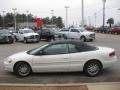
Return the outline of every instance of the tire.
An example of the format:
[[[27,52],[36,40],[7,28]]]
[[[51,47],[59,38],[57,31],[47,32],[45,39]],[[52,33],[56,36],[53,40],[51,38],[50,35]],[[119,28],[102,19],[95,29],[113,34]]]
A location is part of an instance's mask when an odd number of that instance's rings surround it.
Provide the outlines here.
[[[93,42],[93,39],[88,40],[92,42]]]
[[[29,64],[28,66],[28,64],[24,62],[20,62],[16,64],[14,68],[14,71],[15,75],[16,75],[20,77],[25,77],[29,75],[30,75],[31,71],[31,68]]]
[[[38,43],[39,43],[39,39],[38,41],[35,42]]]
[[[67,39],[67,36],[63,34],[63,38],[66,39]]]
[[[11,44],[15,41],[12,39],[12,41],[9,37],[8,39],[8,43]]]
[[[16,36],[15,38],[15,42],[19,41],[18,40]]]
[[[10,42],[12,45],[14,42],[13,38]]]
[[[97,61],[90,61],[86,63],[83,70],[85,74],[91,77],[97,76],[100,72],[101,72],[102,68],[101,64]]]
[[[85,36],[81,36],[80,40],[84,42],[86,42],[86,40]]]
[[[27,43],[27,39],[25,37],[24,39],[24,43]]]

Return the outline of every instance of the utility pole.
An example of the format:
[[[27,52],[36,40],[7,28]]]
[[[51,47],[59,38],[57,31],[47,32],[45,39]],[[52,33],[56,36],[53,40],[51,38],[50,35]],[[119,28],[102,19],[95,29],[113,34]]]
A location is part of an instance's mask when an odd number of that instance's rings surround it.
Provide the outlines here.
[[[27,28],[29,25],[28,24],[28,20],[29,10],[26,10],[27,16]]]
[[[95,19],[95,28],[96,26],[96,13],[94,13]]]
[[[5,11],[3,11],[3,30],[5,28],[4,21],[4,15]]]
[[[103,30],[105,26],[105,6],[106,0],[102,0],[103,2]]]
[[[16,10],[18,9],[14,8],[12,9],[14,13],[14,26],[16,32]]]
[[[54,10],[51,10],[51,14],[52,18],[51,16],[52,24],[52,28],[54,23],[53,22]]]
[[[91,17],[89,16],[88,15],[89,25],[91,28]]]
[[[82,0],[82,27],[84,27],[84,1]]]
[[[70,7],[66,6],[65,5],[66,13],[66,28],[68,28],[68,8]]]

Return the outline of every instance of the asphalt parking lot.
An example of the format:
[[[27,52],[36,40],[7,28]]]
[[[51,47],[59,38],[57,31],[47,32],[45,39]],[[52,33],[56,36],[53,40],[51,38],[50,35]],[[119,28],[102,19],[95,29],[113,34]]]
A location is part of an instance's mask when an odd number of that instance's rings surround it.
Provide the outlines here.
[[[112,67],[108,69],[102,71],[102,72],[99,76],[95,77],[89,77],[85,76],[82,72],[78,72],[64,73],[41,73],[33,74],[27,77],[21,78],[16,77],[13,73],[10,73],[4,70],[3,62],[4,58],[6,58],[8,56],[18,52],[23,51],[37,47],[49,42],[45,41],[41,41],[38,43],[32,43],[26,44],[19,42],[17,42],[13,44],[0,44],[0,83],[22,83],[43,84],[51,84],[55,83],[59,84],[68,83],[88,83],[105,82],[120,82],[120,35],[102,34],[96,34],[96,40],[93,42],[86,42],[95,45],[102,46],[111,47],[115,49],[118,57],[118,63],[117,63]]]

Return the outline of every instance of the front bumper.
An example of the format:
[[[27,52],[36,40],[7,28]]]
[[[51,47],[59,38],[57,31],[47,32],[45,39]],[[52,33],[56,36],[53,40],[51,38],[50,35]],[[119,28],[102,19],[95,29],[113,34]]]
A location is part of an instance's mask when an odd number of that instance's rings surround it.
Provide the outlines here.
[[[6,71],[13,72],[13,64],[11,63],[7,63],[9,62],[4,61],[4,68]]]
[[[27,39],[27,42],[35,42],[39,41],[39,39]]]

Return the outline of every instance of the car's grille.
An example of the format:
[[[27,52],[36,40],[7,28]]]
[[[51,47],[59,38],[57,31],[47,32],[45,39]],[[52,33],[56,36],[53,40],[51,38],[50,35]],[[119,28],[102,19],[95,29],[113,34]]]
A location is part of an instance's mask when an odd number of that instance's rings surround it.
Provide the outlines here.
[[[90,37],[95,37],[95,34],[90,34]]]
[[[29,38],[34,39],[36,39],[40,37],[37,35],[33,35]]]

